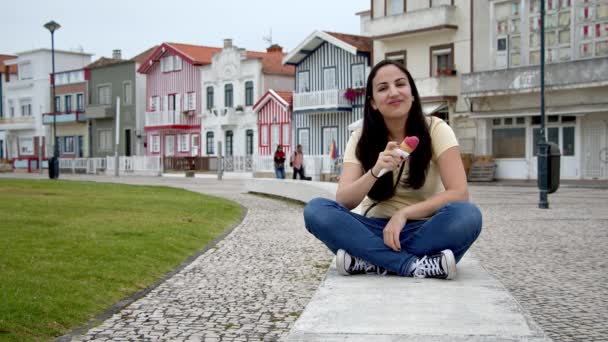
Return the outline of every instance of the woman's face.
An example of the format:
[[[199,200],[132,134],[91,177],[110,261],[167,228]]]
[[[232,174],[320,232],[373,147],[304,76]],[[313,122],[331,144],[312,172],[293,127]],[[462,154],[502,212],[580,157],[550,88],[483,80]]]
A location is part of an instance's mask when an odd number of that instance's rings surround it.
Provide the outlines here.
[[[409,82],[405,73],[397,67],[393,65],[387,65],[380,68],[372,81],[372,96],[371,105],[374,109],[379,111],[385,118],[400,118],[406,116],[412,105],[413,99]]]

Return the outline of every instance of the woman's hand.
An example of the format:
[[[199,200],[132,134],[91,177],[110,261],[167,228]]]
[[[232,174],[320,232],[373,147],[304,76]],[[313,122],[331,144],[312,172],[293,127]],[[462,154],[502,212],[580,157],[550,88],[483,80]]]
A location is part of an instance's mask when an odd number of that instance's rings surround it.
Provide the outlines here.
[[[386,169],[391,171],[399,167],[404,158],[397,152],[392,150],[398,148],[399,144],[396,142],[388,142],[386,147],[384,151],[380,152],[376,163],[372,169],[373,175],[378,175],[382,169]]]
[[[383,231],[383,235],[384,243],[388,246],[395,251],[399,252],[401,250],[400,241],[400,234],[404,227],[407,221],[406,217],[401,213],[398,210],[391,218],[385,227]]]

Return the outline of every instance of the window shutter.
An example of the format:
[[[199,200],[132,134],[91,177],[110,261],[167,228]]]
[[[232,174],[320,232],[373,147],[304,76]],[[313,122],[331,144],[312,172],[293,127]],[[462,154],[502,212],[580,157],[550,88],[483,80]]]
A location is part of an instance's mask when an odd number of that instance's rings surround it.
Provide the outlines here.
[[[163,101],[162,106],[164,111],[168,111],[168,96],[164,95],[166,96],[163,96]]]
[[[181,103],[181,94],[176,94],[175,97],[175,109],[179,114],[182,110],[180,109],[182,108]]]

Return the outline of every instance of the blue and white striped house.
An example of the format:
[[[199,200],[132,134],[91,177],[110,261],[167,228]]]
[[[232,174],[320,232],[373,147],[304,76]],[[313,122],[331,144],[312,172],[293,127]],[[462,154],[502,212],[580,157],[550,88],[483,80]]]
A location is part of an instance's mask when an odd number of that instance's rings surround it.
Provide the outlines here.
[[[331,144],[335,139],[338,153],[342,155],[349,136],[349,125],[363,117],[364,92],[366,79],[370,69],[372,45],[372,40],[368,37],[329,32],[315,31],[285,57],[282,63],[296,66],[296,80],[293,101],[293,130],[294,144],[302,144],[305,154],[314,155],[328,155]]]

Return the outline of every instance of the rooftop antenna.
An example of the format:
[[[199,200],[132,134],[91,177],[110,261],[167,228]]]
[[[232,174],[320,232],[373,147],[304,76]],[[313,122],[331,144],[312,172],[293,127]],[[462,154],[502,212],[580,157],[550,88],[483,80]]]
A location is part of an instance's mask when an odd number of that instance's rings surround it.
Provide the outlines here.
[[[272,46],[272,28],[269,29],[269,34],[265,36],[262,37],[262,39],[269,45],[267,46]]]

